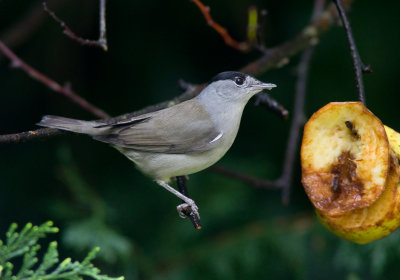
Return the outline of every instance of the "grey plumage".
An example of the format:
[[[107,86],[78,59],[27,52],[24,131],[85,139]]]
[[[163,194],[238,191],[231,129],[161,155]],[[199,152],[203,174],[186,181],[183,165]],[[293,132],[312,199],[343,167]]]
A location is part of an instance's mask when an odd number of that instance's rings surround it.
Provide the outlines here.
[[[180,154],[186,153],[201,152],[208,149],[208,145],[219,133],[202,107],[198,106],[195,101],[190,100],[170,108],[138,117],[123,125],[116,124],[109,127],[111,134],[95,136],[94,139],[121,147],[146,152]],[[198,114],[206,118],[197,118]]]
[[[74,132],[79,133],[89,134],[91,135],[97,131],[95,129],[91,130],[94,124],[94,122],[80,120],[62,117],[60,116],[47,115],[42,117],[42,120],[36,125],[47,127]]]
[[[115,146],[134,150],[138,152],[147,152],[177,154],[184,154],[189,153],[202,152],[210,148],[210,142],[217,137],[219,133],[216,129],[207,112],[193,100],[189,100],[173,107],[143,115],[119,122],[110,124],[103,121],[85,121],[50,115],[44,117],[38,125],[60,129],[78,133],[88,134],[96,140],[114,145]],[[200,114],[204,118],[197,118]]]

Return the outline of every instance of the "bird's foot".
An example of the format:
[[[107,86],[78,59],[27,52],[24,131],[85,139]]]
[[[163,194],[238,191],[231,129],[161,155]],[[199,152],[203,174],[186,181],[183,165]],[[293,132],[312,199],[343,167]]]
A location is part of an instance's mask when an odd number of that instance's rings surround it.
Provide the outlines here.
[[[198,207],[192,199],[189,199],[185,200],[185,203],[178,205],[177,208],[178,213],[181,218],[186,218],[190,216],[194,216],[197,220],[200,220],[200,216],[199,214]]]

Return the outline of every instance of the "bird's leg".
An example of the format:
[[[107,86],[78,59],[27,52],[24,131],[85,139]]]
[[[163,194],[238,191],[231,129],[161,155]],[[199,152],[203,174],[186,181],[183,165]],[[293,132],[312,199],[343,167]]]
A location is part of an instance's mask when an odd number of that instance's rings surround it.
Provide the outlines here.
[[[157,185],[158,184],[185,202],[177,207],[178,211],[179,212],[181,217],[186,217],[186,216],[182,211],[181,209],[186,209],[190,206],[191,210],[196,217],[200,220],[200,218],[197,206],[193,200],[187,197],[172,187],[170,186],[165,182],[160,180],[156,180]]]
[[[186,181],[184,176],[177,176],[176,179],[179,192],[183,195],[189,198],[190,198],[188,192],[186,185]],[[177,208],[179,215],[181,218],[185,218],[190,217],[190,213],[192,213],[191,208],[185,203],[178,205]],[[186,202],[184,201],[182,200],[182,202]]]
[[[200,223],[199,216],[194,213],[191,208],[187,207],[184,202],[184,204],[179,205],[177,208],[178,212],[182,218],[182,213],[184,216],[184,218],[189,217],[193,225],[196,229],[201,229],[201,225]],[[187,191],[186,182],[186,177],[184,176],[177,176],[176,179],[178,187],[180,193],[189,198],[188,189]]]

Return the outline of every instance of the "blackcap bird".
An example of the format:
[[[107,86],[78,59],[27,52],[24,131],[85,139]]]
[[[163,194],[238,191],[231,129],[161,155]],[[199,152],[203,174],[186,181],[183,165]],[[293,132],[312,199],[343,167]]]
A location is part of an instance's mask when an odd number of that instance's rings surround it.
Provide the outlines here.
[[[277,86],[270,83],[264,83],[244,73],[229,71],[220,73],[214,77],[204,89],[195,97],[189,100],[161,110],[130,118],[120,117],[105,120],[87,121],[73,119],[56,116],[44,116],[38,125],[90,135],[93,139],[110,144],[135,163],[142,172],[152,178],[161,186],[181,199],[185,202],[177,207],[179,214],[183,217],[188,208],[199,218],[197,206],[193,200],[185,196],[167,183],[172,177],[188,175],[202,170],[216,163],[228,150],[234,141],[238,131],[243,110],[249,99],[254,95],[264,89],[269,90]]]

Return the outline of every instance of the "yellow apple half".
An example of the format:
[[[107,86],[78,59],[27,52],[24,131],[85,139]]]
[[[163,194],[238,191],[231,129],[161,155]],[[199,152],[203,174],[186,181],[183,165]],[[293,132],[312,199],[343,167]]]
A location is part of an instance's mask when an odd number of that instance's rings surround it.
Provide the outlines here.
[[[368,207],[377,200],[384,190],[389,173],[390,157],[390,149],[384,126],[378,118],[359,102],[336,102],[330,103],[314,113],[305,126],[301,150],[302,183],[309,198],[317,209],[325,215],[334,216],[339,216],[352,210]]]

